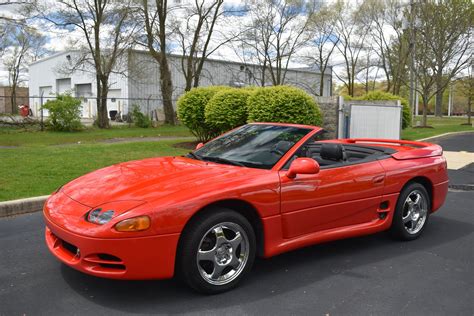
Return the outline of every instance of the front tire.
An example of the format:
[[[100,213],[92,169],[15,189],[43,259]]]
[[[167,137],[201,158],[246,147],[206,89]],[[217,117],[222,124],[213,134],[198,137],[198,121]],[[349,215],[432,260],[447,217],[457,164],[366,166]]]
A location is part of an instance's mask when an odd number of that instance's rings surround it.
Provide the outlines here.
[[[234,288],[251,269],[255,258],[256,248],[256,238],[252,227],[246,218],[240,214],[232,210],[224,208],[214,208],[193,220],[183,233],[178,253],[177,266],[179,275],[190,287],[199,292],[209,294],[217,294]]]
[[[416,239],[422,234],[428,222],[431,207],[429,195],[425,187],[419,183],[413,182],[408,185],[402,190],[398,199],[390,231],[391,234],[394,238],[407,241]]]

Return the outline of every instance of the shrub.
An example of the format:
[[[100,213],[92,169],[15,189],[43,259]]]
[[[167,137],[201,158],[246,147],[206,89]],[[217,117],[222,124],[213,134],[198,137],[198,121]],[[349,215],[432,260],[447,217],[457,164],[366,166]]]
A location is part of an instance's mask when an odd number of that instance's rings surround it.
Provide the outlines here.
[[[217,86],[213,86],[209,87],[202,87],[194,88],[182,95],[177,102],[177,114],[180,121],[190,129],[191,133],[197,137],[199,141],[206,142],[218,134],[211,126],[205,122],[205,108],[210,99],[219,91],[223,89],[227,89],[229,87]]]
[[[147,128],[151,127],[152,124],[150,118],[141,112],[140,107],[137,105],[132,105],[132,111],[131,115],[135,126],[142,128]]]
[[[41,108],[48,110],[49,116],[46,123],[49,128],[56,131],[72,131],[81,129],[83,127],[80,120],[81,118],[81,101],[67,94],[58,94],[56,100],[48,100]]]
[[[247,122],[247,100],[250,94],[249,90],[234,88],[230,88],[226,89],[223,89],[216,93],[209,101],[205,107],[205,121],[212,129],[219,133],[222,133],[238,126],[243,125]]]
[[[411,126],[411,111],[408,102],[405,98],[387,92],[379,91],[372,91],[360,97],[355,98],[355,100],[400,100],[402,107],[402,130],[410,126]]]
[[[252,93],[248,99],[248,121],[296,123],[299,124],[322,125],[322,120],[320,110],[314,99],[304,91],[298,88],[289,86],[275,86],[256,89],[254,93]]]

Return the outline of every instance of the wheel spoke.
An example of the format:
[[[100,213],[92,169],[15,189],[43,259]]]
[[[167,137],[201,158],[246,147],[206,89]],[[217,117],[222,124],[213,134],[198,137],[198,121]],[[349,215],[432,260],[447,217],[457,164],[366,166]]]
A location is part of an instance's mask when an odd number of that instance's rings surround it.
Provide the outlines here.
[[[199,250],[198,253],[198,260],[201,261],[214,261],[215,255],[215,248],[214,248],[210,250]]]
[[[415,230],[418,222],[418,220],[412,220],[411,223],[411,229],[414,230]]]
[[[222,274],[223,269],[224,271],[225,266],[217,265],[219,264],[214,263],[214,269],[211,275],[211,277],[213,280],[217,280]]]
[[[402,219],[405,224],[411,221],[411,219],[410,212],[407,216]]]
[[[242,241],[242,237],[240,232],[236,232],[236,233],[235,237],[231,240],[229,240],[229,242],[234,250],[235,251],[239,245],[240,245]]]
[[[223,243],[227,242],[227,238],[226,238],[224,233],[223,230],[222,226],[215,227],[213,231],[216,237],[216,248],[217,248],[223,244]]]
[[[240,255],[240,258],[235,255],[233,256],[231,261],[230,261],[228,265],[234,269],[237,269],[241,263],[245,256],[242,252]]]

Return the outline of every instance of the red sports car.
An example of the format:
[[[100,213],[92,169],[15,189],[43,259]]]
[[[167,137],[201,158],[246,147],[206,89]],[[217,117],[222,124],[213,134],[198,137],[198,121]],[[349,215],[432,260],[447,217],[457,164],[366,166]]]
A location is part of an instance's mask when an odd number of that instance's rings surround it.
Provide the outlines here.
[[[101,169],[76,179],[60,188],[47,200],[44,209],[46,243],[53,254],[64,263],[82,272],[101,277],[120,279],[165,279],[177,274],[194,289],[207,293],[218,293],[234,287],[250,270],[256,256],[269,257],[298,248],[333,240],[369,234],[387,230],[400,239],[411,240],[420,236],[426,226],[430,215],[444,203],[448,188],[447,166],[440,147],[429,143],[374,139],[320,140],[323,130],[316,126],[270,123],[253,123],[235,129],[213,140],[182,157],[161,157],[123,163]]]

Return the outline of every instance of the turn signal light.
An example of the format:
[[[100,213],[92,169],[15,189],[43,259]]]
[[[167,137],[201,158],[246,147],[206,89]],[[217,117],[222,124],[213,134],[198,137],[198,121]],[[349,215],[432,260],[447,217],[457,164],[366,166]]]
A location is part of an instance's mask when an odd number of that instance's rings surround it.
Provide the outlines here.
[[[128,232],[141,231],[145,230],[149,228],[151,222],[149,217],[147,216],[138,216],[140,217],[136,217],[124,220],[116,224],[115,227],[116,230],[122,232]]]

